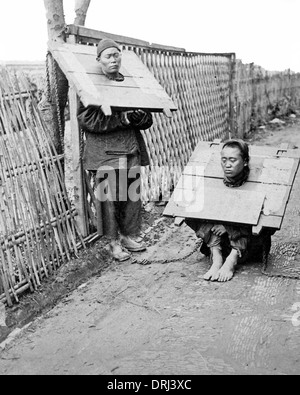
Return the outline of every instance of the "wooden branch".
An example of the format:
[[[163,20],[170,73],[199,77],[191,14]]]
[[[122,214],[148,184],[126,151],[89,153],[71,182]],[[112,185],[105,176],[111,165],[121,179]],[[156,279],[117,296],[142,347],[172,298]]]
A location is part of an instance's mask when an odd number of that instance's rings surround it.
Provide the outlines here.
[[[76,17],[74,23],[74,24],[79,25],[85,25],[85,22],[88,9],[90,5],[91,0],[76,0],[75,3],[75,9]]]

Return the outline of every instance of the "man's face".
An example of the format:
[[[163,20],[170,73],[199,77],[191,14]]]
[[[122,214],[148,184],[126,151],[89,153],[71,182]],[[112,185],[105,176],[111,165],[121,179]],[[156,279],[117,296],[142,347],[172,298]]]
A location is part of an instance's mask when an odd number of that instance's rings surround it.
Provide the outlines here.
[[[230,178],[234,178],[239,175],[247,164],[243,159],[241,155],[240,149],[236,147],[225,147],[221,152],[221,164],[225,175]]]
[[[104,73],[107,74],[115,74],[120,71],[121,63],[121,55],[120,50],[119,52],[117,48],[111,47],[113,48],[108,48],[103,51],[100,56],[99,62],[101,66]]]

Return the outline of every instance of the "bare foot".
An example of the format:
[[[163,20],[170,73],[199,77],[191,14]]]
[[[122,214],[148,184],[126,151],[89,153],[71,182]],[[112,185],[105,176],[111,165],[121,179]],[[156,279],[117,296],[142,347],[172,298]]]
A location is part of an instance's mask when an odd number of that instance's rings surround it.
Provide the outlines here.
[[[215,281],[215,280],[217,277],[219,271],[223,264],[223,259],[221,251],[219,248],[212,247],[211,250],[213,263],[211,267],[207,273],[203,276],[204,279],[208,281],[210,280]]]
[[[231,254],[228,256],[223,266],[221,267],[216,276],[216,280],[220,282],[227,282],[231,280],[233,278],[236,265],[237,265],[238,254],[236,250],[232,250]]]
[[[222,265],[215,265],[217,266],[212,265],[208,272],[203,276],[204,279],[208,281],[210,280],[215,281],[215,280],[217,277],[219,270],[220,269]]]

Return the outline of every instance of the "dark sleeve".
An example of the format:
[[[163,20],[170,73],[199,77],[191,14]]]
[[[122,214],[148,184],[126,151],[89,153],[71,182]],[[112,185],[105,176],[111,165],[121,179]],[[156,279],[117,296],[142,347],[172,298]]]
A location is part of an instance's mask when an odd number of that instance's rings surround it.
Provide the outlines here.
[[[153,121],[152,114],[149,112],[148,111],[144,111],[145,113],[141,121],[137,124],[130,124],[135,128],[141,130],[145,130],[151,127],[153,123]]]
[[[101,109],[101,107],[95,106],[90,106],[84,107],[82,103],[80,103],[77,113],[77,117],[80,127],[85,131],[92,133],[106,133],[123,130],[127,130],[133,128],[127,124],[123,112],[115,112],[110,116],[106,116]]]

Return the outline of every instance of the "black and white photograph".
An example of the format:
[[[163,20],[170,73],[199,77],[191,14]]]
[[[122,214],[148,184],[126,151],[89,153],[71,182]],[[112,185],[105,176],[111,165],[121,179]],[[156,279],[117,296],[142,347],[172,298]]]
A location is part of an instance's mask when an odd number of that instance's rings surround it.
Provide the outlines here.
[[[98,391],[163,392],[201,390],[200,376],[291,376],[300,374],[300,54],[299,28],[300,0],[111,0],[2,0],[1,5],[0,44],[0,376],[100,376]]]

